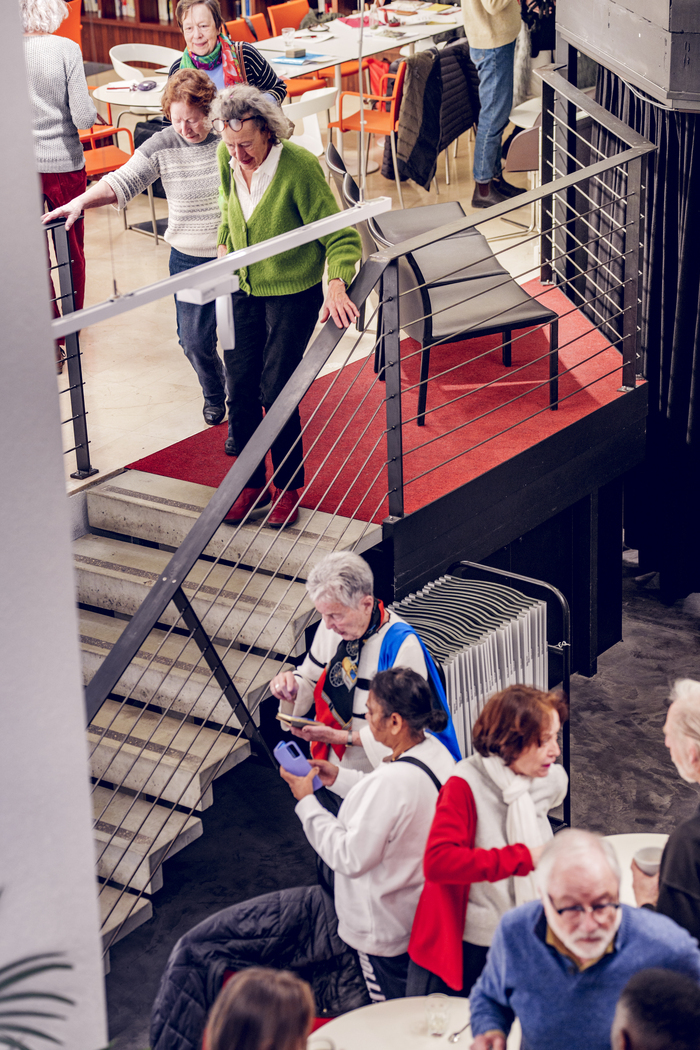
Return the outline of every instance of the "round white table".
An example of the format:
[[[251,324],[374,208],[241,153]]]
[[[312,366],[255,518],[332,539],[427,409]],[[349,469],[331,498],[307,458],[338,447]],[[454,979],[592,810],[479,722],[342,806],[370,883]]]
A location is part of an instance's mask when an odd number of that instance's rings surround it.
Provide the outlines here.
[[[92,92],[94,98],[102,102],[122,107],[136,111],[142,108],[157,113],[161,111],[162,94],[167,82],[167,76],[155,76],[147,78],[156,81],[156,87],[148,91],[130,90],[131,84],[136,81],[116,81],[101,85]]]
[[[611,843],[615,851],[622,870],[620,897],[621,902],[632,906],[636,906],[632,885],[631,865],[634,854],[641,848],[655,846],[663,849],[668,838],[668,834],[652,833],[632,833],[605,836],[606,840]]]
[[[398,1050],[429,1050],[430,1046],[436,1050],[454,1045],[460,1050],[468,1050],[472,1040],[470,1029],[464,1030],[457,1044],[448,1044],[448,1035],[469,1023],[469,1001],[463,998],[450,996],[450,1015],[446,1033],[441,1037],[430,1036],[427,1031],[426,1010],[426,997],[412,997],[375,1004],[352,1011],[333,1020],[311,1035],[307,1042],[307,1050],[330,1050],[331,1045],[337,1050],[387,1050],[394,1047]],[[507,1040],[507,1050],[517,1050],[520,1046],[520,1027],[517,1019]]]

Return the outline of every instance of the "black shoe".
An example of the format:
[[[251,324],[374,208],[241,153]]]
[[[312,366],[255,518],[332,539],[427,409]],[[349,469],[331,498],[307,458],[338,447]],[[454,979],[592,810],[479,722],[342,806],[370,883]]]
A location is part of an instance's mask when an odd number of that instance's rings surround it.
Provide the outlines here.
[[[515,186],[506,181],[502,175],[492,181],[492,186],[502,195],[507,198],[512,198],[526,192],[525,188]]]
[[[217,405],[205,405],[203,411],[203,416],[206,423],[211,426],[215,426],[222,422],[225,416],[226,412],[225,404]]]
[[[480,184],[476,183],[471,203],[473,208],[487,208],[502,203],[509,198],[497,191],[495,180],[491,180],[488,186],[488,192],[485,196],[480,193]]]
[[[238,456],[239,453],[235,443],[235,439],[229,436],[225,442],[225,451],[226,455],[231,456]]]

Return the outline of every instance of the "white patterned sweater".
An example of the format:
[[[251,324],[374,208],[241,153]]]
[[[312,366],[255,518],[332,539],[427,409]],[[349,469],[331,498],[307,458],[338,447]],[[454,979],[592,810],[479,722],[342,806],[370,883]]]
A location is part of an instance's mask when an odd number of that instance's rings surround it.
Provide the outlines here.
[[[81,170],[84,166],[84,156],[77,129],[88,129],[96,122],[97,114],[89,94],[85,77],[82,54],[77,43],[66,38],[48,35],[24,36],[25,59],[33,116],[33,134],[37,170],[42,173],[57,173]]]
[[[117,208],[122,209],[132,199],[160,177],[167,197],[169,216],[165,240],[178,251],[186,255],[205,258],[215,258],[217,253],[216,244],[221,215],[218,203],[219,175],[216,155],[220,140],[212,131],[202,143],[188,143],[171,127],[166,127],[141,145],[130,160],[118,170],[103,177],[117,195]]]

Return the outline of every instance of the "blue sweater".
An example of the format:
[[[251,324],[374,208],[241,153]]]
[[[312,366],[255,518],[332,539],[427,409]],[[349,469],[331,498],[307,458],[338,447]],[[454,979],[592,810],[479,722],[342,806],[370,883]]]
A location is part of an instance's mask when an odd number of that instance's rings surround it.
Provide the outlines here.
[[[611,1026],[617,1000],[625,984],[634,973],[649,967],[661,967],[685,973],[700,982],[700,953],[695,939],[669,919],[655,913],[622,905],[622,921],[615,940],[615,950],[580,974],[572,960],[545,943],[546,923],[542,903],[534,901],[514,909],[503,916],[496,931],[484,969],[470,996],[471,1024],[474,1036],[496,1028],[508,1033],[515,1015],[520,1021],[523,1034],[521,1050],[609,1050]]]

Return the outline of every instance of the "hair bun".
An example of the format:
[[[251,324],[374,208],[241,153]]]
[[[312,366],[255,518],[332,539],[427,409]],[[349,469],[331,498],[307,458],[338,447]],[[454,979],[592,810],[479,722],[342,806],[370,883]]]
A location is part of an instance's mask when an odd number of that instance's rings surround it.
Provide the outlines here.
[[[441,732],[447,728],[448,722],[448,718],[447,714],[443,708],[439,707],[432,710],[426,725],[427,728],[434,732]]]

